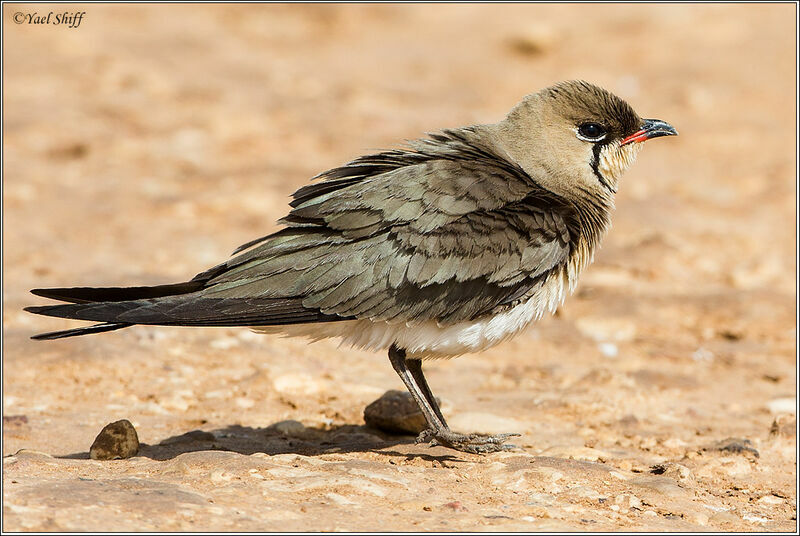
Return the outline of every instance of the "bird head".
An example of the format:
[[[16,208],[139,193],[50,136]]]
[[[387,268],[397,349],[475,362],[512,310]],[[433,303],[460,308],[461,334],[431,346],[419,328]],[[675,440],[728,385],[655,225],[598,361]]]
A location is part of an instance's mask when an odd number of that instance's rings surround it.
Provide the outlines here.
[[[607,199],[611,202],[621,176],[634,161],[644,141],[660,136],[677,135],[677,130],[662,120],[642,119],[627,102],[603,89],[583,81],[571,81],[561,83],[525,97],[497,127],[500,140],[512,158],[547,189],[564,196],[589,195]]]

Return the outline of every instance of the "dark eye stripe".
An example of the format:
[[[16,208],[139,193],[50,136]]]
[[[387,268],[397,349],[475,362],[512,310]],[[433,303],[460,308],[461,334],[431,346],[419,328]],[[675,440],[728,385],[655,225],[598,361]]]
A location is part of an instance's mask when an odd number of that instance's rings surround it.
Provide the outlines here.
[[[617,190],[610,185],[602,174],[599,169],[599,165],[600,153],[602,149],[606,144],[599,143],[593,146],[593,158],[590,164],[593,172],[603,187],[613,194],[616,194]]]

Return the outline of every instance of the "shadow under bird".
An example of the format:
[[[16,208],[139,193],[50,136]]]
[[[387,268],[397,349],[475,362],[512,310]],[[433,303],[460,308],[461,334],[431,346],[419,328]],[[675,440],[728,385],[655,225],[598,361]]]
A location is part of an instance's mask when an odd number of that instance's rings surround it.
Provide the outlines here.
[[[488,348],[515,335],[548,311],[553,312],[575,287],[580,272],[590,262],[609,224],[620,177],[632,163],[645,140],[678,133],[665,121],[640,118],[629,104],[606,90],[582,81],[569,81],[526,96],[501,122],[441,131],[397,149],[361,157],[316,176],[320,180],[295,191],[283,229],[240,246],[232,258],[182,283],[147,287],[34,289],[33,294],[70,303],[26,308],[29,312],[56,317],[101,322],[95,325],[37,335],[33,339],[53,339],[109,331],[140,324],[171,326],[243,326],[262,332],[321,339],[340,336],[346,344],[367,349],[388,349],[389,360],[423,413],[429,427],[417,439],[467,452],[480,453],[509,449],[505,441],[514,434],[461,434],[450,430],[423,375],[422,360],[435,357],[451,357]]]

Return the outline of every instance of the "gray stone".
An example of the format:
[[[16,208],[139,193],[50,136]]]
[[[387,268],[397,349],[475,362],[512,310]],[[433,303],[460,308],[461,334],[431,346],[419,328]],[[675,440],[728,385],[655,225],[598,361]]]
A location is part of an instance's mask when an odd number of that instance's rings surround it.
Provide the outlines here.
[[[423,415],[411,395],[406,392],[395,390],[390,390],[366,407],[364,411],[364,421],[369,426],[389,433],[412,434],[418,434],[428,427]]]
[[[760,456],[758,450],[754,448],[752,443],[749,439],[743,438],[727,438],[715,444],[711,449],[725,453],[739,454],[745,456],[759,458]]]

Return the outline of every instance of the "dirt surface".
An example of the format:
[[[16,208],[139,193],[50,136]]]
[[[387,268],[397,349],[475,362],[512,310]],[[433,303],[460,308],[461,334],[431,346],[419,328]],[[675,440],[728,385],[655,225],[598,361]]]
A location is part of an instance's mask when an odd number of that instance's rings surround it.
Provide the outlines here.
[[[795,5],[554,5],[56,6],[3,6],[4,41],[3,254],[3,529],[19,530],[673,530],[795,531],[796,525]],[[577,290],[560,311],[510,342],[483,353],[427,365],[429,379],[453,427],[462,431],[521,432],[516,451],[479,457],[415,444],[410,436],[389,436],[363,426],[362,409],[388,389],[403,389],[384,355],[228,329],[139,328],[47,343],[28,340],[34,333],[79,325],[23,313],[22,306],[46,302],[27,293],[41,286],[158,284],[183,280],[224,259],[237,245],[275,230],[291,192],[317,173],[373,149],[385,148],[435,129],[498,120],[525,94],[564,79],[587,78],[626,98],[644,116],[669,120],[682,135],[649,143],[621,184],[613,228]],[[122,419],[133,422],[143,446],[134,459],[106,461],[89,460],[89,447],[104,425]],[[86,11],[80,26],[15,24],[15,12],[43,14]]]

